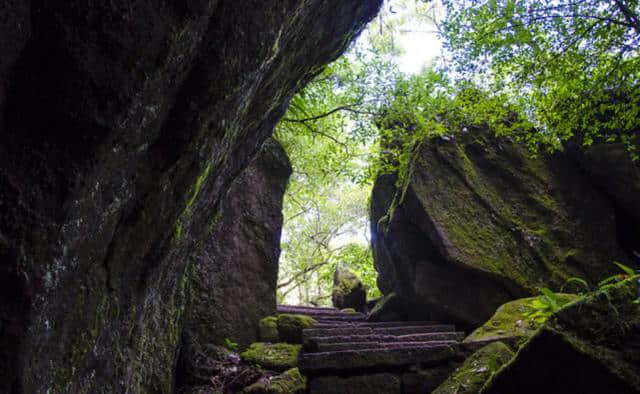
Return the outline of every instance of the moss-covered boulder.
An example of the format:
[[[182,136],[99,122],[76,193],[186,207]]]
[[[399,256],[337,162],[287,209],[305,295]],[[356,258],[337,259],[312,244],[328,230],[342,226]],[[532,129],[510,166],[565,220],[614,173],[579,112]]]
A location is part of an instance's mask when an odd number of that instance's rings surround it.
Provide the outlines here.
[[[378,285],[385,294],[396,292],[405,303],[411,319],[451,321],[463,327],[477,327],[488,319],[500,305],[512,300],[533,295],[538,287],[547,287],[557,292],[569,277],[583,277],[593,284],[616,271],[611,260],[630,262],[632,253],[621,245],[617,230],[624,214],[616,208],[616,203],[586,176],[578,165],[564,153],[532,157],[526,147],[507,138],[494,137],[492,131],[471,126],[467,132],[452,130],[451,137],[426,139],[416,146],[407,170],[395,177],[386,175],[376,180],[371,201],[371,223],[375,266],[379,273]]]
[[[259,321],[259,333],[260,341],[274,343],[280,341],[277,323],[277,316],[267,316]]]
[[[266,343],[258,342],[250,345],[248,349],[241,354],[242,359],[246,361],[260,366],[266,369],[282,372],[297,366],[298,357],[301,349],[301,345],[284,343]]]
[[[478,393],[485,383],[500,367],[506,363],[513,357],[514,353],[508,346],[501,342],[493,342],[474,353],[457,369],[449,377],[445,382],[432,392],[434,394],[474,394]]]
[[[335,270],[333,279],[332,300],[333,306],[339,309],[351,308],[359,312],[363,312],[366,311],[366,289],[364,285],[353,272],[340,264],[338,264]]]
[[[298,344],[302,344],[302,330],[310,327],[317,323],[314,319],[306,315],[294,314],[279,314],[277,317],[277,328],[280,340],[289,343]]]
[[[568,393],[597,394],[606,393],[627,394],[640,392],[640,305],[634,302],[638,297],[638,278],[633,278],[588,296],[562,309],[552,316],[518,352],[511,362],[504,366],[485,386],[481,392],[487,394],[522,393]]]
[[[533,311],[531,304],[538,297],[530,297],[509,302],[499,307],[493,316],[484,324],[471,333],[464,341],[469,342],[492,340],[502,339],[517,340],[531,336],[541,324],[529,316]],[[574,301],[580,297],[576,295],[557,293],[556,295],[561,303]]]
[[[293,368],[281,374],[270,378],[264,378],[244,389],[242,393],[249,394],[301,394],[306,392],[306,386],[307,382],[305,377],[301,374],[297,368]]]

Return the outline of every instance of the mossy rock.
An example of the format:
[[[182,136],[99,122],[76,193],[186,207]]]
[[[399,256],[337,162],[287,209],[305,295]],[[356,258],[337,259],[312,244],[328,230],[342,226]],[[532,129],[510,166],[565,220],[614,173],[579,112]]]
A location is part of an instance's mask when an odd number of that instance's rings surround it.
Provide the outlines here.
[[[538,297],[530,297],[512,301],[500,306],[492,317],[483,325],[471,333],[464,341],[469,342],[488,340],[509,339],[520,339],[530,337],[541,324],[536,323],[534,319],[528,317],[527,315],[532,312],[531,302]],[[569,302],[577,300],[579,296],[571,294],[556,293],[557,297],[563,302]]]
[[[278,332],[280,340],[288,343],[301,344],[302,342],[302,330],[310,327],[317,323],[314,319],[306,315],[292,314],[279,314],[276,319]]]
[[[441,385],[431,393],[436,394],[473,394],[478,393],[487,380],[503,365],[509,361],[515,354],[508,346],[501,342],[494,342],[475,352]]]
[[[520,393],[524,394],[555,393],[575,393],[588,394],[611,393],[621,394],[640,393],[640,316],[640,306],[636,303],[639,291],[637,281],[639,277],[635,277],[590,295],[556,312],[523,346],[512,360],[502,368],[486,383],[481,392],[487,394]]]
[[[366,290],[363,284],[353,272],[339,264],[338,263],[334,273],[332,295],[332,302],[333,306],[339,309],[344,309],[349,308],[359,312],[364,312],[366,309]]]
[[[259,325],[259,337],[262,342],[268,342],[272,343],[279,342],[279,335],[276,316],[269,316],[260,320]]]
[[[282,372],[297,366],[298,357],[301,349],[301,345],[284,343],[268,343],[258,342],[250,345],[248,349],[241,354],[242,359],[246,361],[260,366],[266,369]]]
[[[358,313],[355,309],[351,308],[344,308],[339,311],[343,313],[353,314]]]
[[[412,320],[435,320],[453,322],[460,327],[475,328],[487,320],[499,306],[513,299],[530,297],[542,286],[557,292],[570,277],[582,277],[591,285],[616,272],[611,260],[632,264],[617,236],[616,208],[608,198],[584,176],[583,171],[565,154],[531,156],[526,146],[506,138],[495,137],[494,130],[471,126],[468,131],[447,139],[435,138],[427,139],[416,145],[407,168],[398,174],[397,187],[391,191],[387,181],[375,183],[372,199],[372,240],[378,280],[385,294],[396,292],[404,302]]]
[[[251,394],[301,394],[306,392],[307,382],[306,377],[303,376],[297,368],[292,368],[281,374],[271,378],[266,378],[259,381],[244,389],[242,393]]]

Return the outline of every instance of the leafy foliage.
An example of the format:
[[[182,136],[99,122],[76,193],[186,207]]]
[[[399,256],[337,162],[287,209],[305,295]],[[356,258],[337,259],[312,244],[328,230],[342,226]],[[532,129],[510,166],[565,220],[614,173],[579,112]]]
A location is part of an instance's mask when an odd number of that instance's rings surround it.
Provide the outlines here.
[[[541,288],[540,290],[542,294],[530,303],[531,311],[526,315],[537,323],[540,324],[547,320],[549,316],[556,312],[571,301],[558,296],[558,295],[547,288]]]
[[[560,142],[578,134],[583,144],[589,145],[595,141],[623,141],[637,159],[638,131],[640,127],[640,90],[638,86],[640,67],[638,48],[640,41],[640,24],[638,2],[634,0],[573,0],[547,1],[484,0],[480,2],[469,0],[443,0],[448,12],[442,29],[450,55],[449,61],[456,66],[449,71],[459,79],[479,81],[495,94],[504,94],[512,103],[526,112],[538,128],[524,137],[533,146],[541,143],[552,148],[560,148]]]

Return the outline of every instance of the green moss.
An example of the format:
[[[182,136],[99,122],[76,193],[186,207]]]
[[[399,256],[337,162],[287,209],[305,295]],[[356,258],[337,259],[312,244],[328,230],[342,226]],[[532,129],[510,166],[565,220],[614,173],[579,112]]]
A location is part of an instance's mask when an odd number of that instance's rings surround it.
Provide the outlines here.
[[[186,204],[186,209],[189,210],[195,201],[199,193],[204,182],[207,178],[209,174],[212,166],[210,162],[205,168],[203,172],[197,177],[196,182],[193,187],[191,192],[191,196]]]
[[[302,344],[302,330],[310,327],[317,323],[314,319],[306,315],[290,314],[279,314],[277,317],[277,329],[281,340],[284,342]]]
[[[474,394],[478,392],[486,382],[499,368],[510,360],[514,354],[508,346],[500,342],[493,342],[479,350],[466,359],[464,363],[450,375],[445,382],[432,392],[434,394]]]
[[[251,344],[247,350],[241,354],[242,359],[246,361],[274,371],[284,371],[288,369],[296,367],[299,354],[302,346],[297,344],[277,343],[272,344],[259,342]]]
[[[552,390],[549,392],[568,392],[569,386],[572,392],[635,392],[640,385],[640,349],[636,346],[640,329],[640,308],[634,302],[638,296],[638,277],[625,280],[610,287],[590,294],[563,308],[550,317],[520,349],[512,360],[501,368],[482,388],[481,393],[496,393],[513,392],[518,387],[534,387],[539,390]],[[566,360],[571,360],[571,365],[566,365]],[[565,386],[558,387],[559,382]]]
[[[477,329],[464,340],[466,342],[512,338],[526,338],[532,335],[541,324],[526,316],[532,311],[531,302],[538,297],[530,297],[509,302],[499,307],[489,321]],[[557,294],[561,300],[572,301],[579,299],[579,296],[571,294]]]
[[[276,316],[269,316],[260,320],[259,325],[259,334],[261,342],[269,342],[274,343],[279,341],[279,335]]]
[[[345,309],[341,309],[342,314],[343,313],[347,313],[352,314],[359,313],[353,308],[343,308]]]
[[[243,393],[266,394],[300,394],[306,392],[307,381],[297,368],[293,368],[271,379],[264,379],[259,381],[244,389]]]

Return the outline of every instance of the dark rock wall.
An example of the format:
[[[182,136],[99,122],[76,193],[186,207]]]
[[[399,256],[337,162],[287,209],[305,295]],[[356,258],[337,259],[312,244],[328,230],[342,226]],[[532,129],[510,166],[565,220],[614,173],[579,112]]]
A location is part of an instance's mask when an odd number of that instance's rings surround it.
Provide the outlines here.
[[[160,0],[114,1],[43,0],[9,1],[0,4],[0,264],[0,392],[170,392],[189,287],[188,272],[214,230],[223,196],[236,175],[243,169],[270,133],[292,94],[326,63],[339,55],[351,39],[376,12],[380,1],[243,1],[201,0],[170,2]]]
[[[595,185],[594,179],[565,154],[533,159],[522,146],[505,139],[494,138],[485,130],[476,129],[451,139],[435,139],[424,141],[417,149],[407,174],[403,174],[401,188],[396,190],[393,177],[381,176],[374,186],[371,209],[374,256],[380,288],[386,293],[395,292],[413,319],[431,319],[452,321],[468,328],[483,324],[502,303],[536,293],[536,287],[548,287],[558,291],[568,277],[583,277],[593,284],[616,271],[615,260],[631,263],[632,257],[621,244],[618,229],[620,217],[612,200]],[[626,233],[638,234],[639,228],[633,226]]]
[[[276,292],[280,246],[280,236],[283,222],[282,203],[288,180],[292,170],[287,155],[278,142],[270,138],[252,162],[233,183],[223,202],[218,221],[205,246],[203,253],[194,265],[194,278],[192,282],[192,298],[188,308],[185,326],[190,335],[195,335],[198,342],[224,345],[227,338],[243,348],[258,340],[259,320],[276,312]]]

